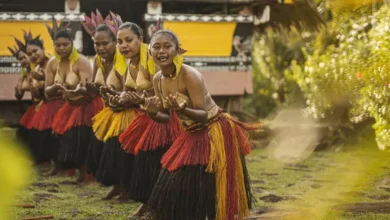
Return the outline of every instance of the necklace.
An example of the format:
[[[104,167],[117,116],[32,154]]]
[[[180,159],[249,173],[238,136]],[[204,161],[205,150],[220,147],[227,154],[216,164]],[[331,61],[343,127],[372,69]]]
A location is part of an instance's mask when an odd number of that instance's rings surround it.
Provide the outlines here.
[[[167,76],[170,78],[172,78],[176,72],[176,67],[175,67],[172,73]]]

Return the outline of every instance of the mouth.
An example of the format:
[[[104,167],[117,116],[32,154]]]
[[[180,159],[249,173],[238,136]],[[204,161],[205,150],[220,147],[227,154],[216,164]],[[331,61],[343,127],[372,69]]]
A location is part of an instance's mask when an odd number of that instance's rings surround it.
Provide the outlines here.
[[[122,53],[124,55],[126,55],[130,54],[131,51],[129,50],[123,50]]]
[[[158,56],[158,60],[161,62],[164,62],[168,60],[168,57],[166,56]]]

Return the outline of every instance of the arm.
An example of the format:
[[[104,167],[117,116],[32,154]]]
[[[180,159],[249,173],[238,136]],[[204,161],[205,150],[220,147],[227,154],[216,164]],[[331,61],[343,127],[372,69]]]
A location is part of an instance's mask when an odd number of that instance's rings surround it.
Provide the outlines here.
[[[155,113],[153,113],[147,112],[147,115],[152,119],[157,122],[166,124],[169,123],[170,119],[170,115],[169,110],[163,109],[162,108],[159,112]],[[159,97],[160,99],[161,100],[162,100],[159,91],[158,92],[159,78],[161,73],[158,72],[153,78],[153,85],[155,96]]]
[[[90,64],[88,59],[84,56],[80,55],[80,57],[77,63],[78,67],[78,74],[80,81],[76,89],[72,90],[67,90],[67,95],[72,96],[87,95],[89,94],[85,86],[87,80],[90,81],[92,80],[92,68]]]
[[[182,78],[190,99],[194,108],[184,107],[180,112],[192,120],[203,124],[207,123],[208,118],[208,113],[206,109],[206,104],[204,96],[205,96],[204,86],[204,82],[202,77],[200,73],[196,71],[192,70],[183,71],[183,76]]]
[[[18,82],[15,88],[15,94],[14,94],[16,99],[19,100],[21,100],[23,98],[24,94],[24,90],[22,89],[23,77],[24,76],[20,76],[18,80]]]
[[[97,56],[95,56],[93,63],[93,72],[92,81],[87,81],[85,87],[86,85],[87,92],[94,95],[100,95],[99,89],[100,87],[100,85],[96,84],[96,77],[98,69],[97,61],[96,60]]]
[[[49,61],[46,68],[45,89],[46,96],[50,98],[51,97],[57,96],[60,89],[54,82],[55,74],[56,70],[55,69],[56,62],[55,57],[54,57],[49,60]]]

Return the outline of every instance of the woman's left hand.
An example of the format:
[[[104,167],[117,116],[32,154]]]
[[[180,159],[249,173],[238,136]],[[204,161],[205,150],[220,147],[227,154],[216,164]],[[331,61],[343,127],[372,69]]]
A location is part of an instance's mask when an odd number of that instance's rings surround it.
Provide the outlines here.
[[[175,97],[171,95],[170,96],[166,98],[167,103],[168,101],[169,109],[175,111],[180,111],[184,110],[187,106],[187,103],[185,102],[179,104],[177,101],[176,97]]]

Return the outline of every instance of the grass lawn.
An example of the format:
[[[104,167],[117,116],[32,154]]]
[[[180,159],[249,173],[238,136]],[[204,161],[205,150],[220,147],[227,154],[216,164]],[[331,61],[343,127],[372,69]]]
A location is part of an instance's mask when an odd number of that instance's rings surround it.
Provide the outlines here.
[[[372,142],[362,141],[353,145],[340,148],[335,147],[331,150],[312,153],[308,158],[294,163],[282,162],[274,158],[272,149],[256,149],[247,157],[247,161],[252,180],[252,184],[257,203],[253,210],[251,219],[377,219],[390,219],[390,154],[378,150]],[[11,207],[8,212],[10,219],[14,219],[32,216],[53,215],[57,219],[102,219],[106,220],[115,219],[124,219],[134,211],[139,204],[131,202],[123,204],[119,204],[114,201],[102,201],[101,199],[109,189],[102,187],[95,183],[87,185],[76,185],[72,182],[77,177],[69,177],[64,174],[52,177],[48,177],[38,174],[42,171],[49,169],[48,165],[38,168],[34,180],[27,188],[18,192],[15,204],[35,204],[35,208],[27,209]]]

